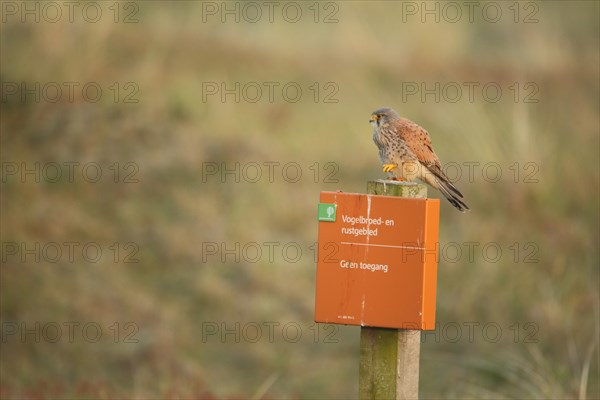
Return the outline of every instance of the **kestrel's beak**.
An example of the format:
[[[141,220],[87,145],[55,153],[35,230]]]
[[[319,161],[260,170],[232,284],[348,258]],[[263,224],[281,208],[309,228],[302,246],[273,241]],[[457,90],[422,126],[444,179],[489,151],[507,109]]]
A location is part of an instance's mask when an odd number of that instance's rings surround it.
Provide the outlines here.
[[[375,122],[376,120],[376,119],[375,115],[371,115],[370,120],[369,118],[369,123]]]

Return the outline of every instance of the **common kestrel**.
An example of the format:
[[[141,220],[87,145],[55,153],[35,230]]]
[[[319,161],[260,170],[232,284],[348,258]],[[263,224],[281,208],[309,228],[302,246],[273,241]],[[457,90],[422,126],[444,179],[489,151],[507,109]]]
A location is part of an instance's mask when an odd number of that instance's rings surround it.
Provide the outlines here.
[[[383,165],[383,171],[388,173],[396,179],[411,181],[418,178],[441,192],[453,206],[462,212],[470,209],[462,200],[463,196],[459,190],[452,184],[442,170],[440,161],[432,148],[430,137],[426,130],[410,120],[400,117],[392,108],[382,108],[373,112],[369,122],[374,126],[373,139],[379,150],[379,157]]]

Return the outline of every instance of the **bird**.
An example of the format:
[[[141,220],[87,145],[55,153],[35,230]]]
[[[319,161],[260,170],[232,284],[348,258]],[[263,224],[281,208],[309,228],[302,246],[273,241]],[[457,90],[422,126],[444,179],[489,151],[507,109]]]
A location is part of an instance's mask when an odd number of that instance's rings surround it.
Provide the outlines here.
[[[455,208],[462,212],[470,210],[463,200],[463,195],[442,171],[440,160],[433,150],[428,132],[417,124],[401,116],[391,108],[385,107],[373,111],[369,121],[373,127],[373,139],[379,150],[379,156],[384,172],[388,173],[394,180],[405,181],[412,181],[417,178],[440,191]]]

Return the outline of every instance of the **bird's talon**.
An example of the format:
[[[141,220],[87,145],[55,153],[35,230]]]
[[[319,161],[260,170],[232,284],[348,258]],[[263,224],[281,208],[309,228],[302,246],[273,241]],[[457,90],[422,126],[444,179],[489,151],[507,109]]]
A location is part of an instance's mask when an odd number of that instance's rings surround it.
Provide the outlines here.
[[[382,170],[383,168],[383,172],[390,172],[398,166],[394,164],[384,164]]]

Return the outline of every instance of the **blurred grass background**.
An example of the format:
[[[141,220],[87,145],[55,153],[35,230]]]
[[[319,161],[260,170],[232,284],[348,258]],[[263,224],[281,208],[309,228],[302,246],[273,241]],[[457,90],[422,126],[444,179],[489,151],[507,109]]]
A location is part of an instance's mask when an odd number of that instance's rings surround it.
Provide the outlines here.
[[[274,22],[221,22],[218,15],[203,23],[202,2],[138,2],[137,23],[114,23],[105,2],[100,22],[23,23],[12,16],[1,24],[1,81],[5,82],[98,82],[105,91],[99,103],[86,102],[79,93],[72,102],[21,101],[17,95],[3,98],[0,123],[2,163],[98,162],[110,176],[110,164],[135,162],[139,183],[67,181],[52,183],[2,175],[2,243],[96,242],[108,253],[97,262],[32,262],[2,253],[0,318],[5,329],[7,323],[96,322],[104,329],[98,344],[76,338],[52,343],[10,336],[1,344],[1,397],[178,398],[354,398],[357,394],[359,328],[343,326],[334,331],[335,344],[323,340],[329,331],[313,326],[315,262],[310,247],[317,238],[316,207],[319,190],[365,191],[366,181],[382,176],[368,121],[371,110],[387,105],[427,128],[442,162],[498,162],[504,175],[496,184],[484,179],[479,168],[470,183],[465,169],[458,183],[473,211],[464,216],[442,202],[440,243],[496,243],[504,250],[499,262],[487,262],[479,249],[471,261],[465,253],[457,262],[439,261],[437,319],[442,327],[455,323],[462,327],[462,336],[455,344],[450,330],[426,334],[422,345],[420,391],[423,398],[598,398],[600,394],[598,357],[599,291],[599,2],[538,2],[537,23],[523,23],[525,2],[517,24],[506,3],[501,3],[504,16],[493,24],[476,15],[475,22],[420,21],[420,14],[402,21],[402,2],[338,2],[337,23],[323,24],[326,2],[316,24],[306,2],[301,5],[305,15],[298,23],[288,23],[276,12]],[[202,167],[205,163],[296,162],[302,166],[303,178],[290,184],[276,174],[273,182],[223,182],[215,176],[202,180]],[[276,88],[275,102],[221,101],[217,95],[202,100],[202,82],[226,82],[230,88],[236,82],[297,82],[305,92],[298,103],[285,102]],[[504,91],[500,102],[488,103],[477,89],[472,103],[465,95],[456,102],[410,96],[403,102],[401,86],[405,83],[497,82]],[[202,242],[236,244],[278,242],[273,262],[264,256],[257,262],[212,256],[203,261]],[[279,322],[273,341],[265,333],[256,343],[217,335],[202,342],[202,329],[210,323],[236,324]],[[115,263],[106,247],[115,242],[139,244],[138,264]],[[108,87],[115,82],[136,82],[138,104],[115,103]],[[137,343],[115,342],[108,326],[135,322]],[[296,243],[304,250],[299,263],[283,259],[280,249],[284,243]],[[486,341],[480,328],[491,321],[503,329],[499,342]],[[303,335],[296,344],[282,337],[282,325],[298,323]],[[537,103],[524,103],[526,81],[538,85]],[[326,82],[337,84],[336,103],[323,103]],[[535,162],[537,183],[523,183],[526,162]],[[325,182],[325,163],[335,163],[337,184]],[[536,263],[524,263],[527,242],[537,245]],[[316,103],[308,87],[318,81],[322,96]],[[517,183],[509,167],[517,161],[522,171]],[[521,86],[518,102],[508,87],[516,82]],[[465,323],[479,323],[472,341]],[[312,164],[319,163],[320,176],[315,183]],[[516,261],[510,248],[515,242],[521,249]]]

